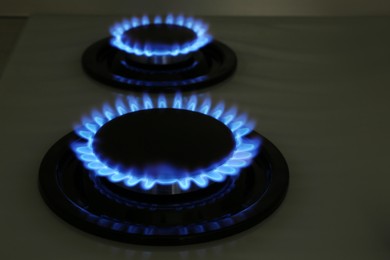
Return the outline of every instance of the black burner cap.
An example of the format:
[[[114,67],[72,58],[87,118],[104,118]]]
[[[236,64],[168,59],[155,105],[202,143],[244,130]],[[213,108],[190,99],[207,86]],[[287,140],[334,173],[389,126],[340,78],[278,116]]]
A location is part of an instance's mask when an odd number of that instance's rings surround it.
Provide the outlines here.
[[[165,108],[167,109],[157,109],[143,110],[127,114],[116,118],[102,126],[96,134],[93,144],[93,148],[98,157],[112,167],[119,166],[121,170],[136,169],[141,173],[145,171],[155,177],[160,174],[162,169],[179,169],[178,174],[183,174],[183,170],[194,171],[200,169],[209,169],[224,162],[232,152],[235,146],[234,136],[229,128],[217,119],[200,113],[181,109]]]
[[[142,45],[149,44],[153,48],[157,48],[166,46],[170,47],[175,44],[181,45],[195,41],[197,36],[195,32],[183,26],[167,24],[151,24],[147,25],[136,27],[126,31],[122,37],[123,42],[131,44],[137,43]]]

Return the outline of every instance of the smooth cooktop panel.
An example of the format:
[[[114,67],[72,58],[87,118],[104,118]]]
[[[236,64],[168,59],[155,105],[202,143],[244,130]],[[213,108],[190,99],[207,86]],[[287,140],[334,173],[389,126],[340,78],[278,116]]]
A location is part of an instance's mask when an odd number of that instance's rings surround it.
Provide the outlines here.
[[[71,130],[80,117],[106,101],[113,101],[116,95],[132,93],[111,88],[91,79],[82,70],[81,55],[90,44],[108,35],[108,26],[122,17],[108,16],[35,16],[29,19],[0,82],[0,149],[1,167],[0,202],[2,209],[0,220],[1,259],[178,259],[389,259],[390,217],[389,165],[390,123],[388,116],[390,109],[390,37],[388,33],[390,18],[383,17],[341,18],[204,17],[215,37],[226,43],[236,52],[238,59],[237,72],[227,80],[211,88],[199,91],[202,95],[209,92],[214,100],[223,100],[228,104],[236,105],[257,121],[256,131],[268,138],[283,152],[290,169],[290,187],[285,201],[275,213],[259,225],[240,234],[214,242],[182,247],[146,247],[110,241],[83,232],[61,220],[45,205],[38,192],[38,169],[42,158],[52,144]]]

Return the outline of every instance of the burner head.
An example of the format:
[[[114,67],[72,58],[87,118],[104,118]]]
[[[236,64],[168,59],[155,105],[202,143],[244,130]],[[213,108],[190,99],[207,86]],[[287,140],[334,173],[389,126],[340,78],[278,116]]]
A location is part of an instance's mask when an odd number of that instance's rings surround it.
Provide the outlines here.
[[[85,71],[91,76],[99,81],[113,86],[131,90],[148,91],[172,91],[197,89],[215,84],[223,80],[233,73],[236,67],[237,60],[234,52],[227,46],[220,42],[214,40],[208,32],[208,26],[203,21],[189,17],[168,15],[165,19],[158,15],[151,19],[146,16],[139,18],[135,17],[116,24],[110,28],[112,37],[101,40],[92,45],[84,52],[82,60]]]
[[[231,155],[235,147],[235,141],[231,131],[226,125],[212,117],[196,112],[185,110],[168,108],[164,109],[158,109],[142,110],[120,116],[108,122],[98,130],[94,138],[93,149],[101,161],[105,161],[111,168],[119,167],[124,172],[132,170],[136,173],[147,173],[150,178],[165,179],[178,178],[186,176],[191,176],[201,170],[211,170],[224,163]]]
[[[120,98],[117,100],[115,108],[105,105],[102,112],[94,111],[91,116],[83,119],[83,123],[75,130],[85,141],[72,144],[73,149],[85,166],[99,176],[103,176],[120,185],[147,193],[161,194],[166,193],[182,193],[204,188],[216,182],[223,182],[228,177],[240,174],[240,170],[248,165],[257,153],[261,143],[261,139],[245,137],[255,125],[243,114],[237,114],[235,107],[225,110],[223,103],[219,103],[213,107],[210,100],[206,98],[198,104],[198,100],[195,95],[188,98],[182,98],[178,93],[170,103],[163,95],[153,100],[147,94],[140,100],[133,96],[129,96],[126,101]]]
[[[129,46],[133,44],[139,48],[144,45],[145,55],[129,54],[128,60],[145,64],[165,65],[178,63],[189,59],[192,56],[185,54],[171,55],[175,52],[174,49],[178,50],[187,48],[185,46],[190,46],[196,41],[197,37],[196,33],[192,30],[186,27],[172,24],[151,24],[147,25],[141,26],[130,29],[123,33],[122,38],[123,43]],[[153,55],[151,50],[173,50],[172,53],[168,53],[164,55]],[[160,53],[163,54],[163,51]]]
[[[170,14],[164,19],[160,16],[156,16],[151,19],[147,16],[143,16],[141,19],[134,17],[131,19],[127,19],[120,23],[115,24],[111,29],[111,34],[113,37],[111,43],[113,46],[129,54],[134,54],[140,56],[173,56],[184,55],[198,50],[210,42],[212,38],[208,33],[208,26],[202,20],[180,15],[176,17]]]
[[[196,40],[197,35],[194,31],[183,26],[168,24],[148,24],[150,25],[141,26],[130,29],[125,32],[122,37],[122,41],[126,44],[130,45],[133,43],[140,46],[148,46],[149,49],[153,50],[164,49],[168,49],[175,45],[179,47],[187,46]]]

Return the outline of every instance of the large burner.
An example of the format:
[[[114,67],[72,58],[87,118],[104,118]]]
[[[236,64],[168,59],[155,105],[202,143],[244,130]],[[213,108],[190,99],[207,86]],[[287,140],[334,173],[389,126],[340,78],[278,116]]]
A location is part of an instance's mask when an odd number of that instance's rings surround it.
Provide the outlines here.
[[[239,174],[239,170],[249,164],[257,152],[260,142],[258,138],[249,139],[244,137],[250,132],[254,125],[244,114],[239,115],[234,107],[224,112],[224,106],[222,102],[212,107],[210,99],[206,98],[199,105],[196,96],[192,96],[188,99],[184,99],[178,93],[170,104],[164,96],[159,97],[155,102],[146,94],[141,101],[130,95],[125,102],[122,98],[117,100],[115,109],[106,105],[101,113],[96,111],[76,129],[79,136],[85,138],[86,142],[74,143],[73,148],[86,167],[96,172],[100,176],[105,176],[114,182],[122,182],[125,186],[140,188],[156,192],[155,185],[170,187],[157,188],[157,192],[170,191],[190,191],[207,186],[211,182],[223,182],[226,177]]]
[[[101,161],[107,160],[112,168],[118,166],[124,171],[138,169],[134,172],[148,172],[151,178],[161,179],[168,170],[168,175],[172,172],[185,173],[189,175],[194,172],[206,169],[212,169],[221,164],[233,153],[235,146],[234,136],[228,127],[218,120],[200,113],[181,109],[165,109],[144,110],[123,115],[107,123],[99,129],[94,138],[92,146]],[[200,127],[208,124],[208,127]]]
[[[164,19],[161,15],[153,18],[146,17],[126,19],[120,23],[115,24],[111,29],[111,38],[104,39],[90,46],[83,55],[83,65],[87,73],[96,79],[110,85],[127,89],[147,91],[168,91],[187,90],[212,85],[224,79],[234,71],[236,66],[236,58],[234,52],[224,44],[214,40],[208,32],[207,26],[203,21],[189,17],[168,15]]]
[[[198,100],[195,95],[185,99],[177,94],[170,103],[163,95],[154,100],[148,96],[139,99],[132,97],[118,100],[114,109],[106,105],[102,112],[96,111],[86,118],[76,130],[60,139],[45,155],[40,168],[39,182],[42,196],[53,211],[70,223],[88,232],[111,239],[139,244],[172,245],[195,243],[221,238],[239,232],[256,224],[272,213],[283,200],[288,184],[288,170],[283,156],[271,142],[252,130],[253,125],[244,116],[237,113],[236,109],[224,109],[223,103],[212,106],[210,99]],[[258,153],[260,139],[262,144]]]

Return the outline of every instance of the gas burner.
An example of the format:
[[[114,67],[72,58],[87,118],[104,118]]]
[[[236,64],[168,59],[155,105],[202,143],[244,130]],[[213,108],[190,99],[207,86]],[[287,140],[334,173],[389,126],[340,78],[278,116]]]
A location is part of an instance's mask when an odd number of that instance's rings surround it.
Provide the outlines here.
[[[161,186],[159,190],[166,190],[169,185],[169,192],[181,192],[203,188],[211,182],[223,182],[227,177],[239,174],[240,169],[247,166],[256,155],[261,139],[248,139],[244,136],[251,132],[254,123],[250,122],[244,114],[238,116],[236,108],[232,108],[224,113],[224,103],[219,103],[212,110],[211,101],[208,97],[197,107],[197,96],[192,96],[187,100],[183,100],[180,94],[176,94],[171,105],[164,96],[159,96],[154,105],[151,98],[146,94],[140,102],[131,95],[126,100],[118,99],[115,108],[105,105],[102,112],[96,111],[89,117],[83,118],[83,124],[76,128],[76,133],[86,141],[73,144],[74,151],[87,168],[93,171],[98,175],[107,177],[114,182],[121,182],[127,187],[139,186],[145,191]]]
[[[288,168],[283,156],[272,143],[253,130],[254,124],[243,114],[238,114],[235,108],[225,109],[222,102],[212,106],[209,97],[199,101],[195,95],[185,99],[178,94],[170,101],[163,96],[153,99],[146,95],[141,99],[131,96],[125,99],[118,99],[114,108],[107,104],[101,111],[94,111],[72,132],[62,138],[48,151],[41,164],[39,177],[41,194],[50,208],[66,221],[88,232],[111,239],[139,244],[172,245],[195,243],[221,238],[239,232],[256,224],[272,213],[283,200],[288,186]]]
[[[104,83],[129,90],[152,91],[175,91],[192,90],[218,83],[230,75],[235,70],[237,61],[234,53],[229,47],[213,39],[208,32],[207,25],[201,20],[190,17],[168,15],[164,18],[160,15],[153,18],[146,16],[139,18],[126,19],[120,23],[115,24],[110,30],[112,37],[100,40],[89,47],[84,53],[82,60],[85,71],[94,78]]]
[[[190,17],[186,18],[183,16],[174,17],[173,15],[168,15],[163,23],[162,16],[156,16],[152,23],[146,15],[140,20],[136,17],[130,20],[125,20],[121,23],[115,24],[111,29],[112,39],[111,44],[121,50],[133,56],[132,59],[136,59],[140,60],[140,56],[144,58],[144,62],[157,65],[171,64],[179,61],[183,61],[189,58],[188,54],[196,51],[203,47],[207,44],[212,41],[212,37],[208,33],[207,24],[200,20]]]

